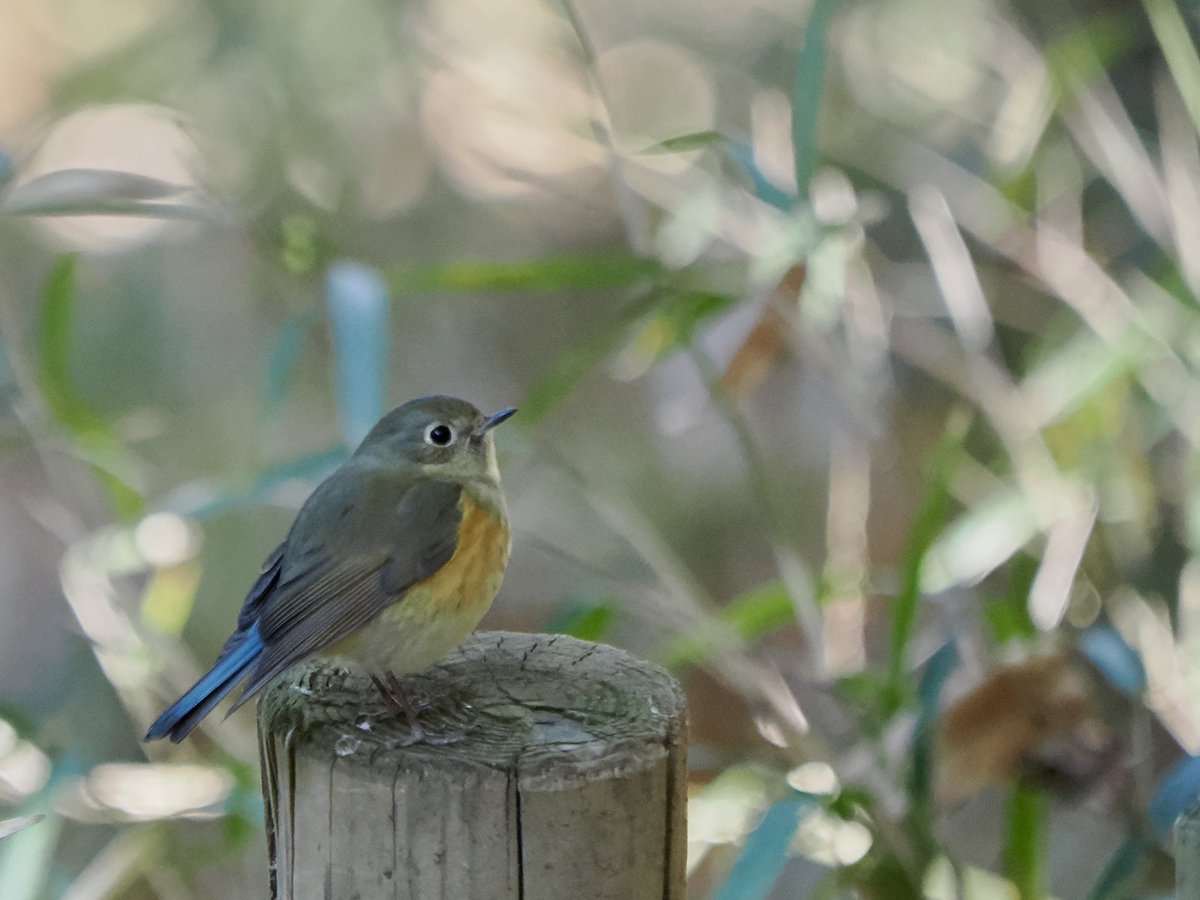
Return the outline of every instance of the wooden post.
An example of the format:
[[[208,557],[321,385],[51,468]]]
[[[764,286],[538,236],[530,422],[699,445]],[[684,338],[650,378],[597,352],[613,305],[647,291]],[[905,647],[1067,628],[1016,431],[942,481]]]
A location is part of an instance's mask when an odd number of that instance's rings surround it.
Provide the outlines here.
[[[402,680],[407,695],[424,706],[419,717],[428,741],[398,747],[410,731],[405,720],[388,709],[369,680],[329,665],[309,664],[295,669],[272,686],[259,704],[259,737],[271,867],[271,896],[280,900],[392,900],[683,900],[686,849],[685,702],[678,684],[665,671],[614,648],[564,637],[497,632],[476,634],[437,668]]]

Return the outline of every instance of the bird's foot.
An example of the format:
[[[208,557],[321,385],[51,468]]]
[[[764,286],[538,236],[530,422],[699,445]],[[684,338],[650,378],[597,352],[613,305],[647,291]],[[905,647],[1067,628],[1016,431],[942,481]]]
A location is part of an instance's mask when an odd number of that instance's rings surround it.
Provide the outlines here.
[[[409,732],[406,736],[385,742],[381,749],[397,749],[423,743],[432,746],[446,746],[461,742],[465,737],[464,733],[455,731],[434,733],[426,730],[419,722],[419,713],[432,707],[432,702],[419,700],[415,702],[408,696],[398,678],[388,671],[383,677],[371,676],[373,682],[389,710],[394,714],[403,715],[409,726]],[[370,730],[370,720],[364,725],[356,721],[356,725],[363,730]]]
[[[371,674],[371,680],[385,704],[392,712],[403,715],[415,727],[416,717],[420,710],[419,705],[415,705],[409,698],[398,678],[393,674],[388,672],[382,677]]]

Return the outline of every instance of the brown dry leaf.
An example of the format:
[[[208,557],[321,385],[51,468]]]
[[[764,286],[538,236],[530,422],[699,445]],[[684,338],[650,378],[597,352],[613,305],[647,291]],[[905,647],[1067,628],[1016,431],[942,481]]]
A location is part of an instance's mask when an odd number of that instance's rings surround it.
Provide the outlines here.
[[[781,281],[759,319],[747,335],[723,373],[721,384],[726,394],[736,401],[745,398],[762,384],[773,365],[781,358],[786,349],[784,336],[787,324],[778,304],[796,299],[803,285],[806,271],[802,264],[791,268]]]
[[[1111,763],[1117,745],[1112,733],[1095,714],[1090,682],[1061,652],[995,669],[984,682],[952,704],[941,716],[936,749],[936,797],[942,806],[959,803],[991,783],[1010,780],[1020,776],[1036,778],[1050,788],[1073,793],[1088,787]]]

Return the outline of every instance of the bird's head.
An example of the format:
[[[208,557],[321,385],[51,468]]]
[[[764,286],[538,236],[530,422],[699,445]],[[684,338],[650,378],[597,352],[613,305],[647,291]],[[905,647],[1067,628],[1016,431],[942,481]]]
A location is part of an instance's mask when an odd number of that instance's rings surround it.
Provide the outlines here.
[[[444,396],[429,396],[412,400],[392,410],[373,427],[356,452],[357,456],[370,455],[393,461],[398,459],[415,466],[432,475],[442,475],[453,478],[499,478],[491,430],[517,412],[509,407],[487,416],[465,400]]]

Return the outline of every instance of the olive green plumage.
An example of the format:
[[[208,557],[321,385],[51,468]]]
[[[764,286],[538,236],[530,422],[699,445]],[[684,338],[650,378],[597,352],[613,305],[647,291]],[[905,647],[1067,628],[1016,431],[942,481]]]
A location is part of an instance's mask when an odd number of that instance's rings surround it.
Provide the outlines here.
[[[401,616],[379,614],[398,603],[433,603],[431,591],[411,592],[415,585],[431,584],[459,549],[459,532],[466,510],[483,510],[504,545],[487,577],[476,588],[458,579],[456,588],[493,596],[507,559],[507,528],[491,429],[516,411],[508,409],[487,417],[466,401],[437,395],[410,401],[382,417],[348,461],[321,483],[304,504],[283,543],[268,558],[260,576],[245,599],[236,627],[211,670],[153,724],[146,739],[168,736],[178,742],[238,683],[249,678],[235,709],[275,677],[305,657],[331,649],[354,660],[353,635],[370,626],[400,629],[395,646],[423,662],[465,637],[491,601],[491,596],[472,597],[471,614],[453,622],[437,622],[438,612],[431,607]],[[371,646],[388,645],[390,636],[373,635]],[[405,659],[396,659],[396,667],[405,671]],[[377,649],[368,664],[376,664]]]

